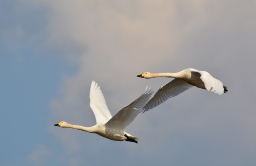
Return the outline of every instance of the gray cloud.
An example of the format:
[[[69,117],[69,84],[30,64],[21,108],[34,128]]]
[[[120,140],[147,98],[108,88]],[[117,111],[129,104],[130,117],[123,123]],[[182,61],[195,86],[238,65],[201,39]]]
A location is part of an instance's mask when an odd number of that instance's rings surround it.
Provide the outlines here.
[[[93,125],[95,121],[89,106],[89,88],[92,79],[98,82],[102,89],[112,114],[138,97],[143,91],[146,85],[150,85],[156,90],[162,85],[167,83],[169,79],[142,80],[135,76],[144,71],[168,72],[177,71],[190,67],[208,71],[221,80],[229,87],[229,93],[220,96],[198,89],[194,88],[167,102],[148,113],[140,115],[126,130],[140,138],[139,147],[129,144],[113,142],[97,136],[73,131],[55,131],[69,151],[66,160],[74,161],[78,165],[85,161],[100,164],[104,161],[111,162],[111,155],[120,153],[127,154],[131,157],[138,156],[137,163],[152,165],[158,164],[195,165],[240,165],[248,160],[248,166],[256,162],[253,156],[255,152],[255,133],[253,127],[256,119],[254,105],[255,93],[253,72],[255,68],[254,46],[256,34],[255,8],[255,1],[220,1],[208,2],[199,0],[195,1],[115,1],[60,1],[32,1],[33,5],[42,5],[47,7],[51,16],[46,30],[49,35],[45,44],[62,48],[70,44],[75,45],[82,50],[80,54],[70,52],[67,60],[72,62],[78,69],[74,75],[64,77],[60,90],[60,97],[53,99],[52,104],[53,113],[58,119],[84,125]],[[88,161],[90,157],[102,153],[103,149],[112,149],[111,154],[104,154],[110,158],[100,161]],[[87,154],[88,158],[81,156],[75,156],[78,152]]]
[[[48,161],[50,154],[51,156],[51,151],[43,145],[37,145],[33,151],[33,152],[30,153],[27,157],[28,164],[29,163],[33,165],[45,165],[47,163],[47,159]]]

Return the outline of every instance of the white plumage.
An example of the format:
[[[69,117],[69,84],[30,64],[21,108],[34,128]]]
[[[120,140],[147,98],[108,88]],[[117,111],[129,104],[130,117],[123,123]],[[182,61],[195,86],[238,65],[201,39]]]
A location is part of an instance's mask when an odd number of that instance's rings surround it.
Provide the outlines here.
[[[96,125],[89,127],[82,126],[70,124],[66,122],[62,121],[54,125],[64,128],[71,128],[80,130],[92,133],[95,133],[111,140],[120,141],[124,141],[137,142],[138,138],[124,131],[125,127],[126,127],[134,120],[136,116],[144,110],[145,104],[149,101],[153,91],[147,86],[145,92],[138,98],[133,102],[127,106],[121,109],[116,115],[112,117],[106,104],[105,99],[100,88],[96,82],[92,81],[90,92],[90,106],[95,116],[96,121]]]
[[[224,86],[222,82],[210,75],[208,72],[204,71],[200,71],[192,68],[189,68],[176,73],[158,73],[144,72],[141,74],[136,76],[143,78],[149,79],[150,78],[163,77],[176,78],[171,81],[159,89],[153,97],[145,106],[145,110],[143,111],[146,111],[155,107],[162,103],[168,99],[176,96],[190,88],[194,86],[213,92],[220,95],[227,92],[228,91],[226,86]]]

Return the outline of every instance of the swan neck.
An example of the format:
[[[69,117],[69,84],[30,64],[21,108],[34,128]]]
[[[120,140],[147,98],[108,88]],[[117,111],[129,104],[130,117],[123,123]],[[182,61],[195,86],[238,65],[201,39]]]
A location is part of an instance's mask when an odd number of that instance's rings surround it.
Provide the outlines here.
[[[65,127],[70,128],[80,130],[87,132],[91,132],[90,133],[94,132],[94,126],[90,127],[88,127],[77,125],[69,124]]]
[[[162,77],[175,78],[182,78],[182,74],[179,72],[177,73],[157,73],[156,72],[155,77]]]

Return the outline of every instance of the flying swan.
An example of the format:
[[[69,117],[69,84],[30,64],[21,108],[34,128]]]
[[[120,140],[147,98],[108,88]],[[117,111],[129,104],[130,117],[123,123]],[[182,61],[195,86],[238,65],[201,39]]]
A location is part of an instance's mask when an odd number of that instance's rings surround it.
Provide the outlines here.
[[[95,116],[96,121],[96,125],[89,127],[82,126],[70,124],[64,121],[61,121],[53,126],[65,128],[71,128],[91,133],[95,133],[103,137],[116,141],[128,141],[137,143],[138,138],[130,134],[125,132],[124,130],[135,118],[138,114],[142,112],[145,105],[149,100],[153,92],[148,86],[144,93],[138,98],[130,104],[119,111],[116,115],[112,117],[106,104],[105,99],[100,88],[96,82],[92,81],[90,91],[90,106]]]
[[[226,86],[224,86],[222,82],[212,76],[206,71],[200,71],[192,68],[188,68],[176,73],[158,73],[144,72],[141,74],[136,76],[139,77],[148,79],[157,77],[161,77],[176,78],[171,81],[165,85],[160,88],[152,98],[145,106],[144,108],[144,112],[157,106],[165,101],[169,98],[174,97],[194,86],[213,92],[220,95],[227,92],[228,91]]]

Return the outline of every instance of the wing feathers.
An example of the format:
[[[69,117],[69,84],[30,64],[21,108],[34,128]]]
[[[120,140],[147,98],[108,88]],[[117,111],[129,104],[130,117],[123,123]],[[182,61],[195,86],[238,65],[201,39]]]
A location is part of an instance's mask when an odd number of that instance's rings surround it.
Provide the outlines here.
[[[224,88],[223,83],[219,80],[215,78],[207,72],[205,71],[199,71],[201,75],[201,77],[200,77],[203,82],[204,82],[205,88],[209,91],[213,92],[220,95],[224,93]]]
[[[159,89],[149,102],[144,106],[144,112],[145,112],[159,105],[168,99],[176,96],[183,92],[192,87],[193,86],[189,84],[185,81],[177,78],[173,80]]]
[[[113,118],[109,120],[106,124],[107,127],[116,128],[121,129],[119,130],[124,130],[126,126],[127,126],[134,120],[137,115],[143,111],[143,108],[145,105],[149,100],[153,92],[149,87],[146,87],[146,89],[144,93],[138,98],[130,104],[119,111]]]
[[[112,117],[106,104],[106,102],[101,90],[97,83],[94,81],[92,81],[90,91],[90,106],[95,116],[96,122],[96,124],[102,123],[104,124]]]

